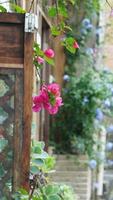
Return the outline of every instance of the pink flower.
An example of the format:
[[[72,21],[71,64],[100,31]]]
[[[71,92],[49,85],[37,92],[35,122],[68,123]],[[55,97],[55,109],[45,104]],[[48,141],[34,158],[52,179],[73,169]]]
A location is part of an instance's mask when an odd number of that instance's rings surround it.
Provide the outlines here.
[[[48,49],[44,51],[44,54],[49,58],[53,58],[54,56],[54,51],[52,49]]]
[[[47,88],[49,92],[50,92],[54,95],[56,96],[60,96],[60,88],[58,84],[56,83],[51,83],[53,84],[49,84]]]
[[[74,40],[73,47],[74,48],[76,49],[79,48],[79,46],[77,42],[75,41]]]
[[[48,109],[49,114],[53,115],[57,113],[58,111],[58,106],[51,106],[50,104],[50,107]]]
[[[59,108],[59,107],[63,105],[62,100],[62,98],[60,96],[60,88],[58,84],[54,83],[47,85],[43,85],[40,91],[40,92],[39,96],[37,96],[33,97],[33,106],[32,108],[34,112],[38,112],[43,108],[49,112],[49,114],[52,114],[53,115],[57,113]]]
[[[57,97],[56,100],[56,105],[59,107],[63,105],[62,98],[61,97]]]
[[[38,64],[43,64],[44,63],[44,59],[42,57],[38,56],[36,60],[37,60]]]
[[[42,107],[42,98],[40,94],[39,96],[37,96],[33,97],[33,104],[34,104],[32,108],[32,109],[34,112],[38,112],[41,111]]]

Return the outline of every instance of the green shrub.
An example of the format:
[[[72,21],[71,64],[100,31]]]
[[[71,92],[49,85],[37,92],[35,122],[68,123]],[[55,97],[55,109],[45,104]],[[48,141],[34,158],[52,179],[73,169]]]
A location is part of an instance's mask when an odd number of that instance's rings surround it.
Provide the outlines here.
[[[104,100],[110,97],[111,93],[111,92],[108,88],[108,84],[112,84],[110,83],[113,82],[113,78],[111,78],[112,72],[110,75],[106,73],[101,71],[97,71],[92,69],[89,69],[85,72],[79,77],[70,76],[70,80],[64,85],[63,92],[63,98],[64,104],[61,109],[60,111],[55,118],[55,122],[52,127],[51,135],[51,139],[52,141],[56,141],[55,146],[55,151],[58,153],[86,153],[91,156],[93,152],[93,146],[95,143],[94,137],[94,133],[96,133],[95,121],[96,117],[97,117],[97,121],[101,122],[103,120],[104,116],[100,113],[101,116],[95,116],[101,111],[101,109],[105,111],[106,112],[103,105]]]

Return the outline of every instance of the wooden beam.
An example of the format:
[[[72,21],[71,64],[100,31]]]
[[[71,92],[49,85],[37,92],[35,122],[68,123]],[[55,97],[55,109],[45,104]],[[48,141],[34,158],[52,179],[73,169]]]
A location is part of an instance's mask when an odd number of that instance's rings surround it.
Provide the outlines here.
[[[22,69],[23,68],[23,64],[10,64],[0,63],[0,68],[5,68],[18,69]]]
[[[15,110],[14,127],[14,134],[13,138],[14,150],[14,156],[13,177],[13,190],[14,192],[18,190],[20,188],[21,176],[20,178],[21,170],[21,163],[22,147],[21,149],[22,143],[23,125],[22,120],[23,122],[23,71],[21,68],[20,70],[16,69],[15,72],[15,100],[14,105]]]
[[[9,23],[14,23],[19,24],[17,23],[22,24],[24,23],[25,15],[24,14],[14,13],[0,13],[0,23],[6,23],[4,22]]]
[[[33,65],[32,60],[33,60],[32,56],[33,50],[32,45],[33,47],[33,34],[29,33],[25,33],[24,48],[24,121],[23,119],[24,123],[23,139],[22,150],[22,186],[26,189],[28,190],[29,188],[29,178],[30,160],[30,155],[31,137],[31,130],[32,112],[32,91],[33,83],[32,85],[33,71]]]

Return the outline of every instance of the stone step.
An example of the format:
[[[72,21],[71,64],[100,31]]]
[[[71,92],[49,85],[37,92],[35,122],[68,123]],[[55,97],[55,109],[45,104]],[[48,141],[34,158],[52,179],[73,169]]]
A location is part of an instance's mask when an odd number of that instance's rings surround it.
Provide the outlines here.
[[[69,182],[59,181],[57,181],[58,184],[61,184],[59,183],[67,185],[71,187],[76,191],[79,191],[86,192],[87,184],[85,183],[77,183],[73,182],[75,183],[71,182],[67,181]],[[56,183],[55,180],[54,182]]]
[[[64,172],[60,171],[56,171],[50,175],[55,176],[59,176],[60,179],[61,175],[63,177],[70,177],[71,176],[75,178],[77,177],[82,178],[83,177],[87,177],[88,173],[87,171],[62,171]]]
[[[64,160],[66,159],[62,160],[57,159],[56,161],[56,165],[63,164],[61,165],[66,164],[70,165],[71,164],[75,166],[82,166],[83,164],[83,168],[86,164],[86,167],[88,162],[85,160],[78,161],[74,160],[76,161],[72,160]]]
[[[56,171],[87,171],[87,168],[84,169],[84,166],[75,166],[74,164],[72,165],[67,165],[69,166],[60,164],[59,165],[57,164],[55,168]]]
[[[60,181],[64,181],[69,182],[67,181],[71,182],[70,181],[73,183],[77,183],[75,184],[82,183],[83,185],[83,182],[86,186],[87,185],[86,181],[88,180],[84,178],[79,179],[79,178],[74,179],[76,178],[72,177],[74,178],[70,177],[59,177],[61,178],[57,177],[53,177],[55,178],[52,178],[52,180],[56,181],[56,182],[60,180]]]
[[[61,182],[61,184],[65,184],[73,187],[74,189],[79,190],[80,189],[84,191],[85,190],[86,192],[87,185],[86,181],[84,184],[84,182],[80,183],[82,182],[77,183],[68,181],[61,181],[60,178],[57,182],[56,180],[54,181],[52,178],[52,182],[55,182],[56,183],[56,182],[60,184]]]
[[[81,156],[77,157],[72,156],[67,159],[67,156],[60,155],[56,157],[56,163],[55,172],[51,174],[50,175],[51,180],[60,184],[64,184],[68,185],[72,187],[75,193],[79,198],[76,200],[89,200],[88,195],[88,183],[89,171],[87,163],[86,156]]]
[[[63,155],[59,154],[61,155],[55,155],[54,153],[54,158],[55,156],[56,160],[70,160],[68,161],[73,160],[77,161],[86,160],[84,161],[88,160],[88,157],[85,155]]]

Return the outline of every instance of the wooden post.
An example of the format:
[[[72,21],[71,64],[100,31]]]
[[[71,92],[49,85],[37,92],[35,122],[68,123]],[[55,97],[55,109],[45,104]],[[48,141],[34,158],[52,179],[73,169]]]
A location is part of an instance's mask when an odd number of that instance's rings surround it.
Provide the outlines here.
[[[32,97],[33,77],[33,62],[32,64],[33,56],[32,58],[33,50],[33,46],[32,48],[33,40],[33,35],[30,33],[25,33],[24,42],[24,120],[23,118],[24,124],[23,140],[22,159],[22,186],[27,189],[29,188],[29,175],[30,159],[30,155],[31,137],[31,130],[32,112]]]

